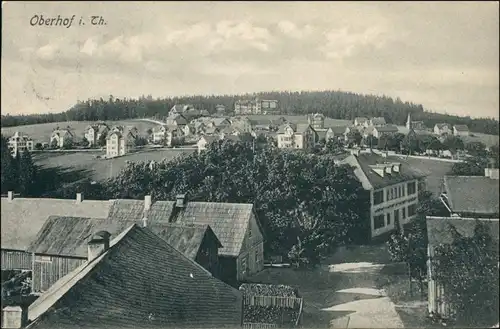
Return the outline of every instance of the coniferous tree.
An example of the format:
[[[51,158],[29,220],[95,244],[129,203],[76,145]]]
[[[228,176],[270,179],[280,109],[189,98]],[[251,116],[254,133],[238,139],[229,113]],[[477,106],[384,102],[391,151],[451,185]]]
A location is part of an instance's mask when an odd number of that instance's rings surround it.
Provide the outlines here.
[[[36,168],[34,164],[29,151],[26,149],[20,157],[19,162],[18,180],[19,190],[22,196],[32,196],[35,191],[34,190],[36,179]]]

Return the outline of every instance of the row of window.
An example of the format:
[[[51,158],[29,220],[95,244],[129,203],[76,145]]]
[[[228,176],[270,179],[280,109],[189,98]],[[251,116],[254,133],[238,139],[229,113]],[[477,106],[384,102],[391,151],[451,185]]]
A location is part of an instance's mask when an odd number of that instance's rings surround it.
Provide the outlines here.
[[[407,207],[408,208],[404,207],[400,209],[394,210],[393,214],[390,213],[378,215],[374,217],[374,229],[378,229],[391,224],[393,219],[395,223],[399,222],[401,215],[401,219],[405,219],[408,217],[413,217],[416,213],[416,204],[412,204]],[[393,215],[393,217],[390,216]]]
[[[383,203],[384,201],[388,201],[403,197],[407,195],[412,195],[416,193],[416,182],[411,182],[407,183],[407,187],[406,191],[404,185],[393,187],[386,189],[385,200],[384,199],[384,190],[379,190],[374,192],[373,197],[374,195],[374,206]]]

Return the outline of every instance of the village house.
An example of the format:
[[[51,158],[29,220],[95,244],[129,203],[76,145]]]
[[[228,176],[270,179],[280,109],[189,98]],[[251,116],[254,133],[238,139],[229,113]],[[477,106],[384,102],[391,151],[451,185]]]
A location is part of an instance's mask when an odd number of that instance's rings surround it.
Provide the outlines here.
[[[182,127],[188,124],[188,120],[187,119],[184,115],[180,114],[172,114],[174,115],[169,115],[166,119],[166,125],[171,126],[175,126]]]
[[[317,134],[317,142],[323,141],[325,142],[336,139],[337,140],[344,140],[345,132],[347,127],[343,126],[334,126],[324,129],[315,129],[315,130]]]
[[[397,225],[405,225],[415,218],[418,201],[418,194],[420,187],[420,182],[425,178],[424,174],[411,167],[408,163],[402,161],[398,158],[390,158],[385,152],[379,155],[370,152],[364,154],[356,151],[339,163],[349,165],[354,168],[354,173],[364,188],[370,195],[370,209],[367,209],[367,218],[370,222],[370,228],[369,237],[373,238],[384,235],[394,230]]]
[[[280,127],[276,136],[278,144],[278,148],[312,149],[314,146],[317,138],[316,133],[312,127],[308,124],[300,124],[286,123]]]
[[[156,218],[161,218],[164,206],[158,201],[152,209],[144,209],[144,217],[142,221],[125,221],[116,216],[116,207],[120,207],[119,211],[124,212],[131,207],[135,207],[137,203],[132,200],[115,200],[107,218],[87,218],[64,216],[50,216],[40,230],[37,236],[26,250],[33,254],[35,259],[33,271],[33,291],[39,293],[47,290],[61,278],[82,264],[86,262],[88,256],[87,251],[87,244],[90,238],[90,234],[104,230],[110,233],[112,237],[116,237],[130,225],[136,224],[149,229],[187,257],[195,261],[216,277],[219,275],[218,250],[222,245],[208,225],[188,225],[184,226],[166,223],[158,223]]]
[[[209,144],[217,140],[221,140],[219,136],[201,136],[197,143],[198,154],[199,153],[200,153],[205,150],[206,150]]]
[[[264,265],[263,245],[264,241],[263,232],[252,204],[221,203],[209,202],[188,201],[185,195],[178,195],[176,201],[151,201],[151,196],[146,196],[145,201],[133,200],[118,200],[110,211],[108,218],[116,217],[122,220],[137,222],[144,220],[144,206],[155,207],[155,203],[161,203],[162,211],[155,223],[172,223],[181,225],[200,224],[210,226],[222,245],[219,251],[220,276],[222,280],[233,285],[262,270]],[[124,212],[123,202],[128,202],[136,205],[128,207]]]
[[[195,134],[196,132],[196,130],[194,124],[189,123],[181,128],[181,130],[184,136],[190,136]]]
[[[226,109],[225,105],[219,104],[217,106],[216,104],[215,111],[217,115],[225,115],[226,111]]]
[[[433,130],[435,135],[451,134],[452,132],[452,130],[450,125],[446,123],[443,123],[439,124],[435,124],[434,128]]]
[[[278,102],[277,100],[262,100],[258,98],[253,99],[255,100],[236,100],[234,107],[234,111],[236,115],[247,114],[270,114],[275,113],[279,111]]]
[[[231,124],[233,127],[237,127],[239,129],[243,132],[251,132],[254,125],[252,121],[248,117],[244,116],[240,117],[232,117],[231,120]]]
[[[356,117],[354,120],[354,126],[364,126],[367,121],[368,123],[368,118],[364,117]]]
[[[406,123],[406,128],[409,130],[413,129],[416,130],[424,130],[426,129],[425,125],[423,121],[412,121],[410,112],[408,115]]]
[[[97,144],[102,135],[106,135],[109,130],[109,127],[104,123],[100,123],[98,124],[90,125],[85,128],[84,135],[85,139],[89,142],[89,146],[93,146]]]
[[[386,121],[384,117],[373,117],[366,121],[365,120],[364,126],[367,127],[381,127],[386,125]]]
[[[490,219],[465,218],[461,217],[435,217],[427,216],[426,219],[428,243],[427,252],[428,256],[427,265],[428,299],[428,313],[435,318],[440,318],[444,320],[448,319],[455,311],[452,306],[446,302],[446,285],[436,279],[435,269],[433,266],[433,257],[435,257],[435,248],[441,245],[451,244],[453,241],[453,231],[457,232],[461,235],[467,237],[471,237],[475,234],[476,221],[483,223],[494,241],[498,246],[499,238],[499,217]]]
[[[21,154],[26,150],[30,151],[30,152],[34,150],[34,141],[29,137],[25,135],[21,135],[20,133],[16,131],[13,136],[11,136],[8,140],[8,148],[10,149],[12,156],[14,156],[15,157],[17,153]]]
[[[189,104],[175,104],[170,110],[168,114],[168,116],[172,116],[186,113],[187,112],[190,110],[194,110],[194,106]]]
[[[383,126],[373,126],[372,125],[373,129],[371,133],[374,137],[379,138],[383,135],[392,135],[398,132],[399,132],[399,130],[397,126],[391,125],[387,125]]]
[[[172,146],[172,140],[184,136],[183,128],[180,128],[177,126],[160,125],[162,126],[156,127],[153,130],[153,144],[162,144],[169,147]]]
[[[485,176],[445,176],[443,180],[442,192],[440,196],[440,199],[450,213],[450,217],[458,216],[461,217],[487,218],[499,218],[499,169],[485,168]]]
[[[58,147],[58,148],[62,148],[69,143],[75,142],[74,141],[74,134],[68,129],[57,129],[52,132],[49,143],[50,146],[54,145]]]
[[[313,129],[316,130],[320,129],[320,130],[325,128],[325,116],[319,113],[316,113],[312,115],[308,115],[307,119],[309,124],[310,124]]]
[[[74,199],[23,198],[14,197],[13,192],[8,192],[8,197],[1,197],[1,205],[0,209],[1,213],[1,269],[7,271],[14,270],[18,271],[23,270],[27,270],[32,271],[34,265],[38,267],[37,262],[45,261],[45,259],[35,259],[31,253],[26,252],[32,241],[36,238],[38,233],[43,226],[49,216],[82,216],[96,218],[106,218],[112,205],[110,201],[85,200],[82,194],[78,193]]]
[[[116,127],[108,134],[106,142],[106,157],[110,158],[113,157],[125,155],[134,149],[137,136],[136,130],[132,127],[127,127],[119,126],[121,127]]]
[[[467,126],[468,125],[454,125],[453,128],[453,135],[458,136],[469,136],[470,134],[469,130]]]
[[[108,231],[93,233],[88,244],[88,261],[75,269],[50,288],[29,306],[27,318],[30,323],[27,328],[33,329],[98,327],[129,328],[229,328],[241,327],[242,322],[242,297],[239,291],[215,278],[201,266],[178,251],[150,230],[134,224],[113,239]]]

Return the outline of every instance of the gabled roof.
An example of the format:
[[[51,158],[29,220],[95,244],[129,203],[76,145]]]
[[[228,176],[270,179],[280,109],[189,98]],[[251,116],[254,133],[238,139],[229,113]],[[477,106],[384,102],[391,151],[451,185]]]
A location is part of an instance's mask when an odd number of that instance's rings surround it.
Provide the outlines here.
[[[412,167],[406,162],[400,158],[389,157],[385,158],[376,154],[370,153],[356,155],[351,155],[339,162],[342,164],[347,164],[353,166],[355,174],[362,184],[364,188],[368,190],[381,188],[403,182],[417,179],[425,177],[425,174]],[[400,164],[400,169],[399,173],[389,174],[385,175],[382,177],[374,171],[373,166],[386,163],[396,163],[396,162]]]
[[[466,237],[473,237],[477,221],[475,219],[467,218],[441,217],[434,217],[426,216],[428,241],[431,246],[436,246],[442,244],[449,244],[453,242],[452,229],[456,229],[458,233]],[[493,239],[498,242],[499,238],[499,219],[494,219],[490,220],[482,219],[479,222],[486,224],[485,226],[489,229]]]
[[[30,305],[28,312],[29,320],[34,321],[30,328],[121,328],[196,328],[207,327],[214,328],[235,327],[241,325],[242,313],[242,298],[240,292],[215,278],[210,273],[178,251],[149,230],[134,225],[112,240],[107,251],[92,261],[84,264],[61,279]]]
[[[228,119],[224,118],[213,118],[212,121],[213,122],[215,126],[219,126],[225,122],[226,120],[227,124],[230,124],[230,121]]]
[[[107,231],[114,237],[120,234],[127,228],[134,224],[142,225],[142,221],[138,220],[126,220],[114,218],[88,218],[56,216],[50,216],[28,249],[29,252],[47,255],[87,258],[87,244],[94,233],[101,231]],[[206,235],[213,239],[221,246],[219,241],[211,229],[208,225],[194,225],[184,226],[168,223],[168,221],[159,221],[155,219],[147,221],[147,227],[156,234],[187,257],[194,260]]]
[[[176,110],[175,111],[179,112],[177,113],[182,113],[187,111],[194,108],[193,107],[193,106],[189,104],[175,104],[171,109],[170,111]]]
[[[248,225],[253,212],[253,204],[248,204],[226,203],[204,202],[196,202],[187,202],[186,206],[173,219],[174,223],[191,224],[206,224],[210,226],[218,238],[224,247],[219,250],[219,255],[230,256],[238,256],[240,252]]]
[[[499,214],[499,181],[500,180],[482,176],[444,176],[444,187],[450,208],[453,212],[460,213]]]
[[[375,129],[379,132],[398,132],[399,130],[397,126],[391,125],[387,125],[385,126],[376,127],[372,128]]]
[[[446,123],[442,123],[434,125],[438,127],[438,129],[442,129],[446,127],[450,128],[450,125]]]
[[[64,216],[76,216],[98,218],[104,218],[108,215],[112,202],[108,201],[84,200],[78,204],[75,200],[71,200],[40,198],[14,198],[11,202],[6,198],[1,198],[1,249],[25,250],[35,238],[49,216],[55,215]]]
[[[356,116],[355,121],[357,121],[361,123],[363,123],[367,121],[368,119],[365,117],[357,117]]]
[[[325,129],[318,130],[317,128],[316,132],[319,140],[325,140],[326,138],[327,130]]]
[[[454,129],[458,131],[462,131],[466,132],[470,130],[468,129],[467,125],[454,125]]]
[[[330,130],[330,128],[335,135],[340,135],[345,133],[347,126],[331,126],[333,127],[328,127],[327,130]]]
[[[385,125],[386,123],[386,121],[384,117],[374,117],[370,119],[370,123],[373,125]]]
[[[167,120],[176,122],[179,125],[183,125],[188,124],[188,120],[187,119],[184,115],[178,113],[171,116],[167,117]]]
[[[73,135],[73,133],[68,129],[57,129],[52,132],[52,136],[57,135],[63,137],[66,135],[74,136]]]

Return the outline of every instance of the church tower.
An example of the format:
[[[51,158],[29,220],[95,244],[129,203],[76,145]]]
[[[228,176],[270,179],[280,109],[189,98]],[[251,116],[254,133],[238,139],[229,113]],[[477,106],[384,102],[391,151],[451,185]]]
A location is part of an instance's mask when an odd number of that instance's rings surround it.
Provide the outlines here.
[[[412,128],[411,121],[411,116],[409,112],[408,114],[406,125],[407,130],[408,129],[411,129]]]

